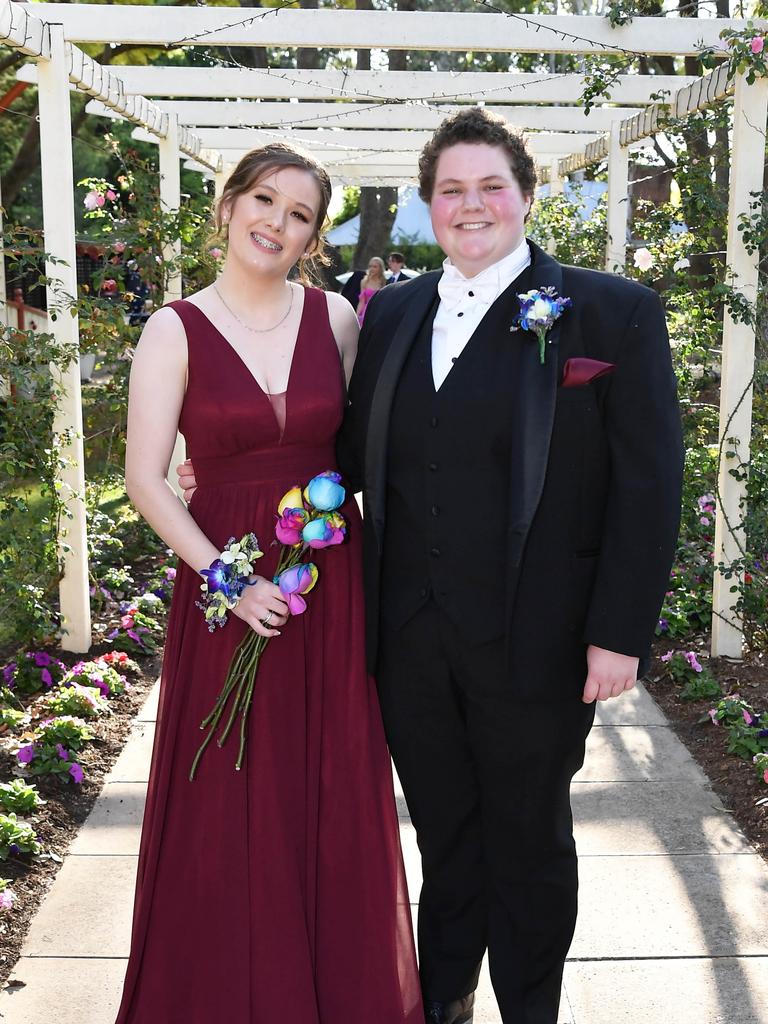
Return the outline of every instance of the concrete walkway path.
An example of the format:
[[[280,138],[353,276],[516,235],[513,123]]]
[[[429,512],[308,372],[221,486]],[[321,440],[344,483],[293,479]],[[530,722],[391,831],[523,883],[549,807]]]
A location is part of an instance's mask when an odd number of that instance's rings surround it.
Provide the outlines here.
[[[560,1024],[768,1024],[768,868],[755,854],[649,696],[641,688],[601,708],[590,740],[586,766],[574,784],[573,799],[581,863],[581,907],[579,924],[566,968]],[[114,1024],[128,949],[134,877],[157,699],[155,691],[137,720],[134,732],[108,778],[92,814],[72,846],[57,879],[35,919],[9,987],[0,994],[0,1019],[5,1024]],[[417,898],[420,882],[415,836],[400,798],[402,835],[412,897]],[[475,1024],[497,1024],[500,1020],[486,971],[478,995]]]

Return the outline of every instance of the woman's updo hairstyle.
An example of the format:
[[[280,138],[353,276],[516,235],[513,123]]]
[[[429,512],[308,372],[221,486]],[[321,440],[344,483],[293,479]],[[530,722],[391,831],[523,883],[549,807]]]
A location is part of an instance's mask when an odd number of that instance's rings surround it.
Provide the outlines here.
[[[227,225],[223,218],[223,211],[241,195],[246,194],[266,176],[276,170],[291,167],[305,171],[312,175],[319,186],[320,200],[312,245],[307,254],[299,258],[298,266],[301,282],[306,285],[312,284],[315,277],[314,268],[319,265],[329,265],[330,261],[325,252],[325,243],[322,232],[326,225],[327,212],[331,197],[332,187],[329,175],[323,166],[309,154],[287,143],[274,142],[251,151],[242,158],[228,179],[221,195],[216,203],[214,212],[215,238],[225,242],[227,235]]]

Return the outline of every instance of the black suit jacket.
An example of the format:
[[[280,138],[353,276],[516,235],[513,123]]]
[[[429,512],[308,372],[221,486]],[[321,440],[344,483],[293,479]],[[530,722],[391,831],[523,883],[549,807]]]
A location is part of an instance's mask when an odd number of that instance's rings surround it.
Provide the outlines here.
[[[413,279],[413,275],[409,272],[403,269],[400,273],[396,282],[393,277],[387,278],[386,285],[396,284],[394,283],[400,284]]]
[[[510,380],[509,412],[514,430],[508,478],[499,484],[509,489],[507,536],[500,538],[497,562],[484,551],[490,571],[504,571],[507,577],[507,635],[511,675],[522,691],[542,686],[571,687],[583,684],[586,644],[642,658],[647,655],[668,579],[679,523],[683,452],[674,377],[663,310],[656,292],[618,276],[561,265],[531,242],[533,288],[551,287],[574,302],[550,331],[545,363],[541,366],[536,336],[521,330],[509,334],[509,344],[519,346],[516,380]],[[382,289],[369,303],[349,392],[349,404],[338,442],[339,465],[354,488],[364,490],[364,560],[369,668],[375,670],[379,630],[379,592],[386,517],[386,477],[389,416],[401,368],[436,294],[440,270],[392,289]],[[564,363],[571,357],[587,357],[615,364],[615,371],[597,381],[575,389],[561,387]],[[479,507],[488,495],[472,495],[468,480],[466,499]]]

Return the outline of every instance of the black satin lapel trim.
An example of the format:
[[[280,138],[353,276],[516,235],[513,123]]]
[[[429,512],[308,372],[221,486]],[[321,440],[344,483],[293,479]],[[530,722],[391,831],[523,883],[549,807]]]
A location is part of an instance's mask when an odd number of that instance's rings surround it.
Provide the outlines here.
[[[372,517],[380,548],[383,543],[385,500],[385,482],[389,425],[392,404],[402,368],[426,317],[437,296],[437,286],[440,275],[435,275],[428,285],[412,296],[394,335],[381,368],[372,398],[366,440],[364,480],[367,507]]]
[[[558,361],[557,345],[562,317],[555,324],[548,336],[544,364],[540,364],[538,339],[530,333],[521,330],[513,334],[521,346],[511,466],[510,521],[510,570],[519,564],[532,520],[538,506],[544,485],[554,418],[557,389]],[[558,294],[562,294],[562,268],[557,262],[530,242],[532,254],[530,289],[555,288]]]

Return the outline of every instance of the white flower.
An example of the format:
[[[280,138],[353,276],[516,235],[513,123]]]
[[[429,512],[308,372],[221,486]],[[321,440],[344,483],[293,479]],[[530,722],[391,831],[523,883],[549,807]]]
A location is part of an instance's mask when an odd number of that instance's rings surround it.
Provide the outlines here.
[[[643,272],[647,272],[655,263],[655,258],[646,247],[641,247],[634,252],[634,263],[635,267]]]
[[[546,320],[549,316],[551,311],[551,303],[546,299],[538,297],[535,301],[528,314],[528,319],[534,321]]]
[[[690,267],[690,260],[685,257],[680,257],[673,265],[673,270],[676,272]]]

